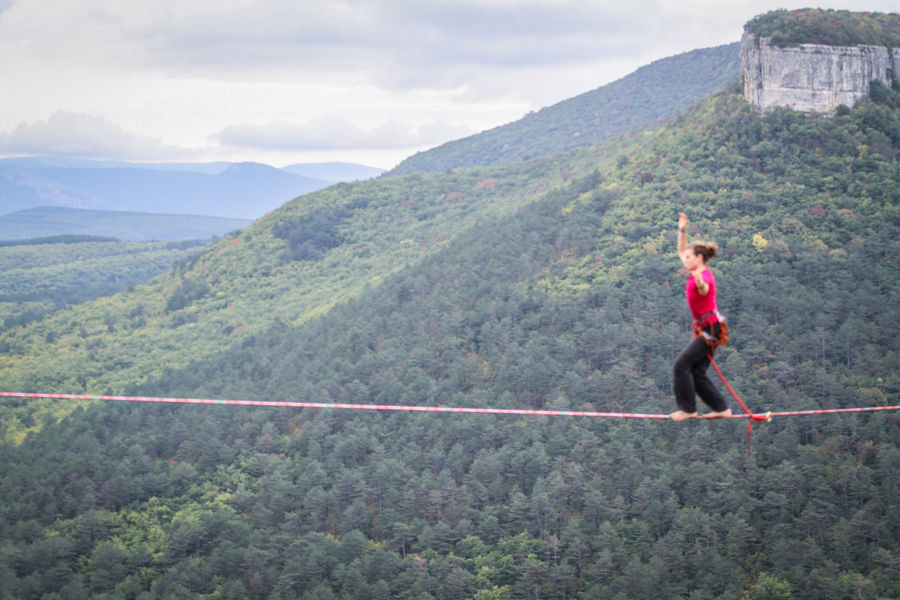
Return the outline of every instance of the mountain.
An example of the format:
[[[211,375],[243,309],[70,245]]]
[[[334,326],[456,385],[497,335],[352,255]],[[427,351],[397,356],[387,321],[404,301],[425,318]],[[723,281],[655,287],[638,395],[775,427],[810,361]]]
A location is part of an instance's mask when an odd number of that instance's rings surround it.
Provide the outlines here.
[[[30,171],[43,179],[59,183],[66,188],[76,190],[89,199],[80,206],[72,206],[77,199],[67,197],[52,204],[79,208],[172,214],[181,213],[243,219],[253,219],[293,198],[328,185],[328,183],[293,175],[265,165],[249,163],[238,163],[215,175],[185,171],[164,171],[136,168],[38,168]]]
[[[733,338],[715,360],[755,412],[894,405],[900,391],[898,170],[900,91],[893,89],[829,118],[779,109],[759,115],[746,102],[738,85],[728,85],[665,123],[636,135],[525,161],[335,185],[289,202],[146,284],[0,334],[0,389],[209,398],[660,413],[673,409],[670,364],[691,335],[676,247],[677,212],[689,212],[691,237],[717,240],[722,251],[712,264]],[[749,454],[744,419],[676,424],[666,420],[396,413],[182,404],[12,401],[0,405],[4,444],[0,445],[0,588],[9,597],[456,598],[898,598],[900,553],[900,419],[895,412],[783,417],[755,425]]]
[[[85,206],[90,205],[93,201],[89,194],[44,177],[32,171],[5,166],[0,162],[0,213],[5,214],[38,206],[54,205],[59,204],[65,205],[69,204]]]
[[[734,43],[712,48],[700,49],[656,61],[615,82],[529,114],[517,121],[416,154],[397,165],[389,174],[407,174],[419,171],[440,171],[520,160],[554,154],[569,149],[591,145],[625,133],[637,131],[678,113],[740,77],[739,44]]]
[[[19,211],[0,216],[0,240],[19,240],[65,234],[72,235],[104,236],[129,241],[160,241],[204,239],[223,235],[249,225],[249,220],[189,215],[176,215],[80,209],[43,206]]]
[[[0,215],[25,209],[46,206],[148,213],[203,215],[234,219],[254,219],[296,197],[325,187],[339,181],[353,181],[381,175],[382,170],[349,163],[329,163],[297,164],[281,169],[257,163],[183,163],[147,164],[40,157],[0,159]]]
[[[308,163],[294,164],[282,167],[282,170],[301,176],[334,182],[348,182],[369,179],[380,176],[386,170],[378,168],[343,162],[324,162],[322,163]]]

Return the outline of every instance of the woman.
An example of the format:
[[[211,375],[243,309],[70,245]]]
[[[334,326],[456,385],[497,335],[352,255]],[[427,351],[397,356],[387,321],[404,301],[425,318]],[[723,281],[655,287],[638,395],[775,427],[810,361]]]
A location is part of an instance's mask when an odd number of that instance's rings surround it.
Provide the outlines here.
[[[727,339],[727,326],[717,310],[715,280],[707,262],[718,254],[718,246],[713,242],[695,241],[688,245],[686,233],[688,219],[685,213],[679,213],[678,251],[683,264],[690,273],[685,289],[688,304],[694,320],[693,325],[695,337],[676,359],[674,366],[674,389],[678,410],[670,415],[673,420],[680,421],[699,417],[696,406],[697,395],[713,410],[701,418],[712,419],[730,417],[732,413],[723,396],[708,377],[706,372],[710,364],[709,357],[718,345],[725,343]]]

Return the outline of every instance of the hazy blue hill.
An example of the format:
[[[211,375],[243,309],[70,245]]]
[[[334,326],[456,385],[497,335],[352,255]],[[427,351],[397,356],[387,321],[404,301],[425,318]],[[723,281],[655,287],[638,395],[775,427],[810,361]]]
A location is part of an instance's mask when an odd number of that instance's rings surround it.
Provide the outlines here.
[[[45,178],[84,192],[97,199],[96,208],[158,213],[207,215],[232,218],[254,219],[296,197],[329,185],[329,183],[291,174],[267,165],[248,163],[236,163],[217,175],[185,171],[164,171],[136,168],[97,169],[93,168],[41,168],[33,171]]]
[[[153,213],[207,215],[227,218],[254,219],[294,198],[336,183],[369,179],[384,173],[383,169],[341,162],[297,164],[282,168],[256,163],[136,163],[52,157],[20,157],[0,159],[0,215],[34,207],[47,206]]]
[[[93,199],[87,194],[79,190],[71,188],[59,182],[45,177],[40,174],[30,170],[11,165],[0,163],[0,215],[32,207],[58,204],[62,204],[85,207],[92,207]]]
[[[385,169],[343,162],[325,162],[321,163],[304,163],[288,165],[280,169],[297,175],[335,182],[347,182],[368,179],[378,176],[385,172]]]
[[[528,115],[517,121],[419,153],[403,161],[388,174],[395,175],[423,171],[441,171],[454,168],[493,164],[543,156],[577,147],[586,146],[626,133],[638,130],[679,112],[723,87],[739,77],[739,43],[697,50],[656,61],[617,81]]]
[[[189,215],[174,215],[113,211],[78,209],[62,207],[37,207],[0,216],[0,240],[17,240],[66,234],[100,236],[105,236],[128,241],[162,241],[196,239],[206,239],[216,236],[220,236],[248,225],[251,220]]]

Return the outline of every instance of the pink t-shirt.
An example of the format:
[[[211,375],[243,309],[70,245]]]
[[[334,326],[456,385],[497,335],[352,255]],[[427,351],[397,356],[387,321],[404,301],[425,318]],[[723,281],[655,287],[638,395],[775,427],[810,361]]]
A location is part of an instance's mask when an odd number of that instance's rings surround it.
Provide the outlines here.
[[[715,281],[712,271],[708,269],[702,272],[702,277],[709,287],[709,292],[705,295],[700,294],[693,276],[689,276],[685,289],[685,292],[692,316],[696,320],[702,316],[717,310],[716,302]],[[714,314],[704,319],[704,324],[709,324],[718,322],[718,317]]]

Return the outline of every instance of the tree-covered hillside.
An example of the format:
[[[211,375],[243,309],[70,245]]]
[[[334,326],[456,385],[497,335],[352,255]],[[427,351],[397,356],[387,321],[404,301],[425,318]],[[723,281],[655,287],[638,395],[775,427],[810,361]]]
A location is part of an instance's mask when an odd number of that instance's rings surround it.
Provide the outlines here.
[[[174,241],[207,239],[223,235],[249,225],[249,220],[199,216],[78,209],[48,206],[41,206],[11,213],[0,216],[0,239],[10,241],[59,236],[73,235],[111,237],[119,240],[143,242],[150,241]]]
[[[403,161],[389,173],[394,175],[482,166],[546,156],[575,148],[592,145],[617,136],[642,129],[680,112],[739,78],[739,43],[697,50],[656,61],[623,78],[599,88],[529,114],[517,121],[416,154]]]
[[[293,202],[147,286],[5,334],[12,349],[0,365],[0,388],[312,401],[665,412],[672,408],[670,363],[691,336],[674,233],[679,209],[692,216],[690,236],[716,239],[723,251],[713,264],[733,338],[716,360],[754,411],[896,404],[900,387],[900,191],[900,90],[875,86],[872,101],[828,118],[782,110],[756,115],[732,85],[659,129],[523,164],[379,180],[339,187]],[[752,455],[746,449],[746,421],[688,422],[382,413],[114,403],[73,407],[51,402],[3,401],[23,424],[33,414],[34,431],[19,443],[0,444],[0,598],[367,598],[496,600],[526,598],[818,599],[900,597],[900,415],[891,413],[785,418],[755,425]],[[125,314],[139,304],[144,323],[125,320],[100,332],[101,314]]]
[[[96,298],[113,294],[128,287],[143,283],[159,274],[167,272],[177,263],[188,259],[210,242],[198,240],[174,242],[121,242],[113,239],[78,236],[58,236],[0,243],[0,333],[40,318],[49,313]]]
[[[339,185],[298,198],[240,231],[234,232],[167,274],[118,295],[86,303],[74,311],[62,311],[45,320],[0,334],[0,380],[7,389],[40,389],[49,385],[67,392],[115,392],[159,374],[168,367],[178,367],[217,353],[276,323],[300,324],[327,312],[332,306],[379,284],[386,276],[444,248],[455,236],[476,224],[498,219],[539,198],[542,193],[571,177],[580,167],[562,159],[445,174],[426,174]]]
[[[777,46],[788,46],[806,43],[840,46],[873,45],[894,48],[900,45],[900,13],[853,12],[846,10],[801,9],[803,10],[776,10],[758,16],[747,23],[746,30],[760,37],[771,38],[772,43]]]

